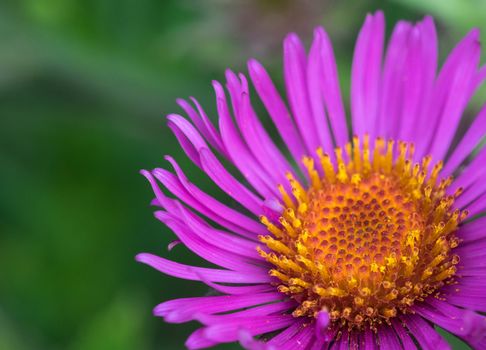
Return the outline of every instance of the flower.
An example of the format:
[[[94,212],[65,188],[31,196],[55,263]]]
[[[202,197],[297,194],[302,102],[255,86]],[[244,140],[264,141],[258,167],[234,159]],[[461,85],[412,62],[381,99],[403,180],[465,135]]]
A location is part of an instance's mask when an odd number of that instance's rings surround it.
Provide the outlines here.
[[[218,129],[195,99],[177,101],[192,122],[177,114],[168,115],[168,123],[189,158],[240,206],[236,209],[204,192],[191,182],[173,158],[166,156],[175,173],[162,169],[143,171],[155,193],[156,217],[174,231],[182,244],[218,268],[188,266],[147,253],[138,254],[136,259],[174,277],[204,282],[220,295],[177,299],[160,303],[153,312],[168,322],[179,323],[196,320],[204,325],[189,336],[185,346],[191,349],[207,348],[221,343],[239,341],[244,348],[259,349],[443,349],[450,347],[434,328],[436,324],[461,338],[475,349],[486,349],[486,296],[486,229],[486,166],[486,150],[479,147],[486,132],[486,106],[453,148],[459,122],[468,103],[486,75],[486,69],[478,69],[480,55],[479,32],[473,29],[451,52],[437,75],[437,39],[433,20],[428,16],[415,25],[401,20],[395,27],[384,54],[384,13],[368,15],[358,37],[352,69],[351,96],[351,122],[347,123],[332,46],[324,29],[318,27],[308,55],[296,34],[289,34],[284,42],[284,77],[290,112],[265,70],[255,59],[248,62],[250,78],[284,145],[280,148],[261,123],[252,106],[246,76],[227,70],[226,75],[230,104],[221,83],[213,82],[219,119]],[[176,198],[163,194],[159,182]],[[233,171],[222,165],[225,160]]]

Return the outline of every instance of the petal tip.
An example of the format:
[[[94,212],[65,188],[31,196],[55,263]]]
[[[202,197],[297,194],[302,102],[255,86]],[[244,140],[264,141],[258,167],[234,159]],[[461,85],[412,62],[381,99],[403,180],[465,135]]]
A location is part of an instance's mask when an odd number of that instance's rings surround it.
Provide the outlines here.
[[[135,261],[142,263],[146,263],[149,258],[150,254],[146,253],[138,253],[135,257]]]

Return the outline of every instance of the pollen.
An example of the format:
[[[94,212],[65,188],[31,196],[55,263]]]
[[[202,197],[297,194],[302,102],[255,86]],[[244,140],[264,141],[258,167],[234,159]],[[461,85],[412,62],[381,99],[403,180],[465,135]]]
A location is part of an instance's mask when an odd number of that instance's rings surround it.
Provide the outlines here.
[[[362,141],[356,137],[343,148],[337,148],[333,157],[319,149],[315,158],[305,157],[303,161],[311,185],[306,190],[292,174],[288,174],[291,192],[287,192],[283,186],[279,187],[285,207],[277,222],[261,216],[261,220],[270,233],[259,238],[266,248],[257,248],[262,256],[273,265],[269,275],[274,275],[278,290],[298,302],[298,307],[292,312],[295,317],[317,317],[320,311],[327,310],[333,324],[350,329],[368,327],[373,329],[401,313],[411,312],[411,305],[432,295],[440,299],[439,289],[444,285],[454,283],[459,259],[453,249],[460,243],[454,232],[468,213],[453,209],[453,204],[460,190],[449,196],[446,191],[451,182],[451,178],[440,179],[441,162],[431,167],[431,157],[427,156],[417,163],[413,163],[413,145],[377,138],[372,148],[366,135]]]

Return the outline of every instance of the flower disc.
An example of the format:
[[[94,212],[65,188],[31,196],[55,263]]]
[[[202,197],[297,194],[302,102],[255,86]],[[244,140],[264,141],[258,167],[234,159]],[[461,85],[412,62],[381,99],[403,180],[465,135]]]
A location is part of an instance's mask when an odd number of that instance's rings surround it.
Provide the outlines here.
[[[421,300],[434,293],[442,286],[453,281],[458,257],[451,251],[459,244],[454,232],[466,213],[451,210],[455,196],[445,194],[451,179],[437,180],[441,166],[440,162],[428,172],[430,157],[424,158],[420,164],[412,164],[413,147],[401,142],[395,149],[394,142],[377,139],[372,156],[367,138],[362,146],[355,137],[353,147],[349,144],[344,151],[337,149],[334,164],[329,156],[318,151],[322,169],[317,170],[311,157],[304,159],[312,185],[307,191],[289,174],[293,197],[281,187],[287,205],[277,225],[262,216],[262,221],[272,234],[259,238],[270,250],[259,250],[261,255],[276,266],[270,273],[279,279],[279,289],[301,304],[292,314],[297,317],[308,315],[314,317],[322,310],[328,311],[332,321],[353,328],[361,328],[366,324],[373,328],[402,312],[407,312],[416,300]]]

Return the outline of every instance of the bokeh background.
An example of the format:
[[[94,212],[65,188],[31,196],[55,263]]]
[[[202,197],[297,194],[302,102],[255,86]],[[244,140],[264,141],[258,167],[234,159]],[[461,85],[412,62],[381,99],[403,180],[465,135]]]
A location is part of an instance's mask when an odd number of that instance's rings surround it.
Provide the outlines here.
[[[134,261],[135,253],[147,251],[190,263],[199,262],[180,245],[169,253],[166,246],[175,236],[153,217],[149,202],[153,195],[138,170],[164,165],[163,155],[170,153],[190,172],[191,178],[205,189],[212,186],[188,161],[165,125],[165,114],[179,110],[175,102],[176,97],[196,96],[213,117],[215,110],[210,80],[223,80],[225,67],[244,72],[247,58],[255,57],[264,62],[281,88],[281,40],[288,31],[297,31],[308,44],[314,25],[324,25],[333,39],[346,98],[348,93],[350,65],[355,38],[367,11],[384,8],[388,24],[388,34],[393,23],[400,18],[418,20],[425,14],[435,15],[439,29],[442,55],[472,26],[486,27],[486,1],[460,0],[332,1],[280,0],[1,0],[0,5],[0,350],[60,349],[75,350],[183,349],[184,338],[198,325],[169,325],[151,315],[151,308],[163,300],[211,293],[202,285],[164,276]],[[467,349],[466,345],[446,334],[455,349]],[[480,97],[471,105],[471,113],[478,109]],[[233,344],[218,349],[237,349]]]

